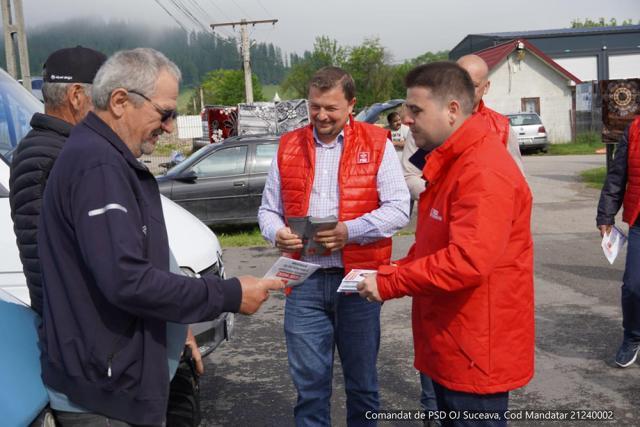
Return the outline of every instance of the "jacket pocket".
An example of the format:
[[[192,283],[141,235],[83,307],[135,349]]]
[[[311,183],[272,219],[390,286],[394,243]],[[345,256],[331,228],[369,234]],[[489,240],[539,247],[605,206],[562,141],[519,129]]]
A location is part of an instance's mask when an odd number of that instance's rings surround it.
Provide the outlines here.
[[[486,376],[490,376],[490,350],[489,343],[485,344],[476,338],[471,331],[459,323],[454,323],[444,330],[456,344],[461,352],[469,362],[469,367],[477,369]]]
[[[116,337],[107,342],[104,346],[96,344],[90,353],[90,364],[93,369],[93,375],[96,380],[104,385],[103,389],[111,391],[118,389],[127,389],[136,385],[139,381],[141,360],[142,356],[135,345],[134,334],[139,319],[132,319],[128,326]]]

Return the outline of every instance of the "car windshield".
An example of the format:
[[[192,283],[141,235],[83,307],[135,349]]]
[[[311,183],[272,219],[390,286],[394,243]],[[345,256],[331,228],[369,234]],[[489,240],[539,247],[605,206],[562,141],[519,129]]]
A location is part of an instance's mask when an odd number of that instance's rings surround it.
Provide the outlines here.
[[[541,122],[540,118],[535,114],[519,114],[515,115],[509,115],[510,125],[514,126],[539,125]]]
[[[8,74],[4,70],[0,70],[0,154],[3,155],[15,147],[31,128],[30,123],[31,118],[35,112],[43,112],[43,105],[35,97]]]

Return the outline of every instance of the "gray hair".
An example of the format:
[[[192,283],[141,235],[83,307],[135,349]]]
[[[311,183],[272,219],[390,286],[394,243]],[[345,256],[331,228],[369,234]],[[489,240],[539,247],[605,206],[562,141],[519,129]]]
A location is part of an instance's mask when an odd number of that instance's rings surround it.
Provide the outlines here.
[[[99,110],[107,110],[111,95],[114,90],[120,88],[137,91],[149,97],[153,95],[158,77],[162,71],[167,71],[179,81],[181,80],[181,73],[178,67],[163,54],[151,48],[137,48],[132,50],[126,50],[117,52],[104,63],[97,73],[93,82],[92,95],[94,107]],[[135,106],[145,101],[137,97],[131,99]]]
[[[82,86],[86,95],[91,98],[91,89],[92,85],[87,83],[64,83],[44,82],[42,88],[42,94],[46,106],[52,108],[57,108],[62,106],[66,101],[69,88],[75,84]]]

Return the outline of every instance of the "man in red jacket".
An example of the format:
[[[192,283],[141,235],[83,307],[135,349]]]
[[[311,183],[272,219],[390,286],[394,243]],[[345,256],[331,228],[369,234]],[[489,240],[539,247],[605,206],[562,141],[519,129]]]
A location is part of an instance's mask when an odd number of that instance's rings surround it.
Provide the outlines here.
[[[480,115],[486,120],[493,131],[499,134],[501,140],[522,172],[523,168],[517,133],[510,127],[509,119],[503,115],[487,107],[483,100],[483,96],[488,93],[491,81],[488,79],[489,69],[486,63],[480,56],[471,54],[460,57],[456,63],[468,72],[474,85],[474,112]]]
[[[534,356],[533,247],[530,229],[531,193],[522,174],[504,149],[504,145],[482,117],[473,113],[474,87],[469,75],[457,64],[441,62],[416,67],[406,76],[408,116],[406,120],[419,147],[429,151],[422,173],[428,184],[419,201],[416,241],[406,257],[394,265],[380,267],[377,273],[359,284],[360,295],[370,301],[380,301],[407,296],[413,296],[412,317],[416,368],[433,379],[439,411],[489,411],[501,416],[508,406],[508,392],[527,384],[533,376]],[[445,419],[445,425],[468,425],[464,417],[457,421]],[[494,425],[506,425],[506,420],[499,418]]]

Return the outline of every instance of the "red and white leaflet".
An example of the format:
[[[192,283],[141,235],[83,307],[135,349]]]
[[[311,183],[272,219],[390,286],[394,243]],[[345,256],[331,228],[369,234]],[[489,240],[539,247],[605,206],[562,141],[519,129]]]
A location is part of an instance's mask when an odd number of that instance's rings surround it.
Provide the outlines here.
[[[280,257],[272,266],[264,276],[264,278],[276,278],[281,279],[287,287],[299,285],[318,269],[320,265],[315,264],[284,257]]]
[[[357,292],[357,284],[365,279],[366,275],[374,274],[378,271],[375,270],[353,269],[344,277],[337,291],[338,292]]]

